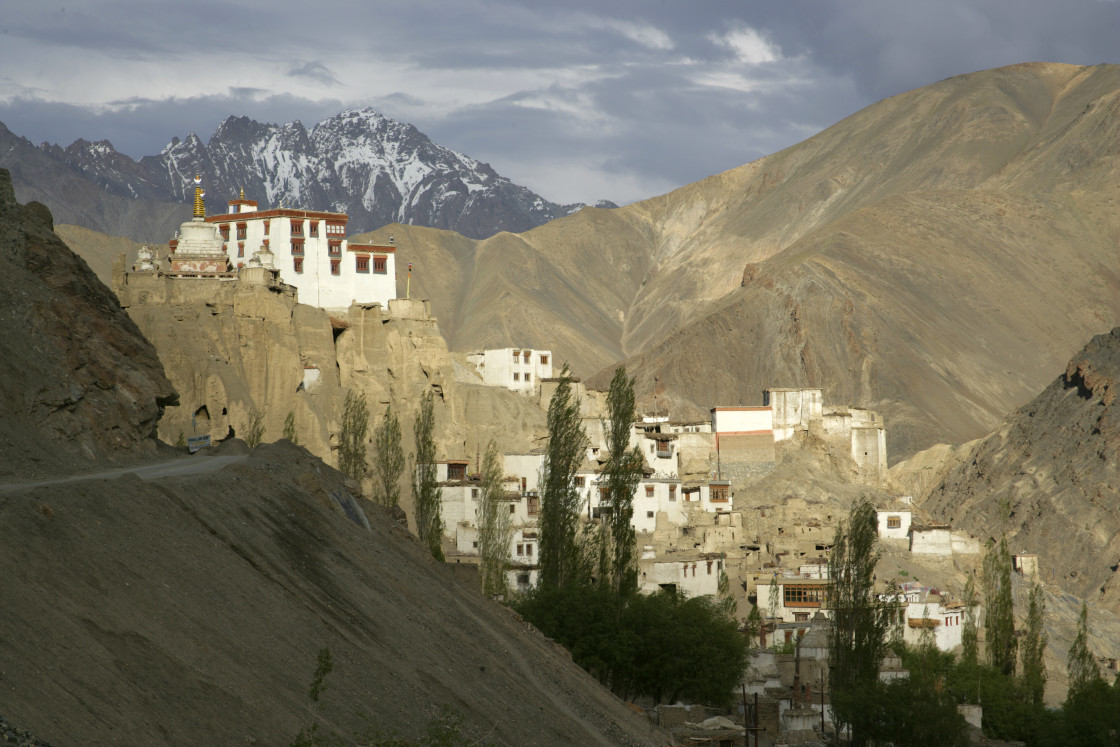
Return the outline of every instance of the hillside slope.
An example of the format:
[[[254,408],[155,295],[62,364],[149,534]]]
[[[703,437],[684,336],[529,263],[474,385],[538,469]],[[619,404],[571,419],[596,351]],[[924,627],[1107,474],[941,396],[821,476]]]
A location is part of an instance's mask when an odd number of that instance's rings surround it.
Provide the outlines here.
[[[0,494],[0,520],[15,541],[0,542],[0,566],[19,571],[0,574],[0,697],[5,717],[52,744],[249,744],[286,745],[310,722],[307,693],[320,648],[329,647],[335,665],[320,704],[323,728],[348,736],[364,727],[363,714],[379,729],[415,738],[445,705],[464,715],[469,737],[507,745],[574,745],[663,744],[660,733],[572,663],[566,653],[504,608],[479,596],[474,575],[460,581],[378,508],[365,503],[370,529],[349,519],[336,501],[347,493],[342,476],[299,448],[283,442],[257,448],[249,460],[209,474],[166,478],[149,484],[131,476]]]

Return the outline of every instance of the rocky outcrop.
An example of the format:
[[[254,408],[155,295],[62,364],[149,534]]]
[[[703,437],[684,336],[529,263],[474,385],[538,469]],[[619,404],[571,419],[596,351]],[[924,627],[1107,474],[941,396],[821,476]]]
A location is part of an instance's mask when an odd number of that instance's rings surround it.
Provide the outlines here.
[[[411,450],[413,422],[421,396],[430,391],[436,395],[436,433],[440,459],[474,459],[492,439],[502,450],[521,451],[544,432],[544,412],[534,400],[502,389],[454,382],[452,359],[427,301],[394,298],[387,306],[352,306],[346,315],[332,319],[323,309],[299,304],[295,288],[210,278],[171,278],[151,272],[117,274],[117,292],[128,313],[155,346],[172,382],[180,394],[180,406],[167,408],[158,428],[161,439],[171,443],[207,434],[215,441],[247,435],[255,417],[259,416],[265,442],[281,439],[290,413],[298,442],[332,465],[337,463],[338,432],[347,391],[364,396],[370,415],[368,440],[390,404],[401,422],[405,452]]]
[[[59,469],[61,462],[75,466],[153,452],[158,421],[164,407],[174,403],[177,397],[153,348],[123,311],[110,290],[100,283],[86,265],[54,234],[51,214],[41,203],[17,204],[8,171],[0,169],[0,410],[0,471],[27,477]]]
[[[1120,401],[1120,327],[1096,337],[1070,361],[1064,372],[1034,400],[1011,415],[996,432],[975,444],[928,494],[922,506],[937,518],[986,537],[1008,531],[1013,552],[1037,553],[1043,579],[1115,613],[1120,613],[1120,470]]]

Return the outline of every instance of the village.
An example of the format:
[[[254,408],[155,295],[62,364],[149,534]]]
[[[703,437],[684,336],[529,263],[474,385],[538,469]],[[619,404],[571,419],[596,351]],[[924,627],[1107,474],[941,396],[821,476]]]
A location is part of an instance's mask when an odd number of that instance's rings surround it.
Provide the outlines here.
[[[757,652],[743,678],[740,723],[763,743],[816,743],[831,720],[827,685],[829,556],[838,525],[848,516],[842,502],[785,495],[761,496],[751,486],[777,472],[790,454],[820,454],[838,462],[851,485],[875,498],[880,548],[897,573],[880,573],[876,592],[898,608],[897,633],[908,644],[930,639],[943,652],[960,647],[965,614],[961,579],[978,570],[982,539],[929,520],[889,480],[887,456],[887,425],[875,410],[826,401],[821,387],[770,387],[761,392],[757,404],[712,407],[708,418],[681,420],[663,412],[642,413],[632,425],[629,445],[643,456],[642,476],[632,497],[639,590],[647,594],[669,589],[686,597],[728,595],[744,631],[755,609]],[[242,195],[228,202],[228,212],[206,216],[202,187],[196,182],[193,217],[168,244],[166,258],[148,246],[118,282],[131,298],[204,297],[219,286],[257,287],[329,311],[332,319],[360,325],[366,317],[430,319],[425,301],[397,297],[396,246],[353,243],[346,239],[346,215],[284,208],[263,210]],[[507,577],[513,594],[527,592],[538,583],[540,480],[545,453],[538,443],[526,442],[523,449],[502,453],[504,497],[512,530]],[[560,380],[558,364],[550,349],[520,346],[474,351],[461,356],[466,368],[459,376],[477,386],[505,390],[545,410]],[[448,453],[436,465],[441,497],[444,555],[448,564],[471,565],[479,563],[480,466],[478,454]],[[576,482],[583,522],[598,522],[614,508],[600,479],[608,454],[605,430],[606,394],[570,379],[587,440]],[[662,726],[703,721],[684,706],[660,707]],[[1015,555],[1015,569],[1026,578],[1038,575],[1035,555]],[[887,656],[880,673],[883,679],[906,676],[897,657]],[[301,370],[301,388],[314,390],[321,370],[310,363]],[[965,717],[979,728],[979,710],[974,708]],[[923,568],[921,582],[911,569],[915,563]]]

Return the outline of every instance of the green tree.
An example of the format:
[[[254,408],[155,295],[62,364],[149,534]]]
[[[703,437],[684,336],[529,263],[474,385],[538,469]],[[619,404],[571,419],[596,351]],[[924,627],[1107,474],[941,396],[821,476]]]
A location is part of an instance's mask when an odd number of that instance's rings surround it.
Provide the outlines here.
[[[374,439],[375,454],[373,467],[374,475],[374,500],[387,507],[399,506],[400,492],[400,479],[405,469],[405,458],[402,446],[401,424],[389,405],[386,409],[380,426],[375,430]]]
[[[338,458],[339,470],[344,474],[360,483],[365,477],[367,469],[367,457],[368,411],[364,393],[356,396],[353,391],[348,391],[344,403],[342,420],[339,435],[339,454]]]
[[[434,396],[429,390],[421,400],[421,405],[416,417],[414,428],[416,448],[413,458],[413,484],[414,511],[418,535],[422,543],[436,559],[442,562],[444,558],[441,545],[443,528],[441,514],[441,490],[437,480],[436,447],[434,439]]]
[[[878,600],[874,593],[874,572],[879,556],[876,550],[877,522],[874,506],[866,499],[853,509],[847,521],[838,526],[829,562],[833,624],[830,630],[829,676],[835,717],[839,725],[850,727],[852,745],[866,744],[875,735],[875,715],[868,705],[876,701],[879,669],[887,649],[887,635],[891,627],[894,610],[890,604]]]
[[[483,594],[490,596],[505,595],[507,591],[506,569],[510,560],[510,546],[512,535],[507,507],[503,493],[503,470],[501,457],[495,442],[491,441],[487,447],[481,467],[481,492],[479,504],[479,548],[481,559],[480,572]]]
[[[1095,657],[1088,645],[1087,616],[1087,604],[1083,602],[1078,624],[1077,632],[1075,639],[1068,652],[1067,663],[1067,669],[1069,681],[1069,692],[1071,698],[1079,691],[1089,686],[1096,681],[1101,679],[1099,667]]]
[[[261,443],[264,432],[264,420],[265,412],[254,407],[250,410],[249,417],[249,422],[246,431],[245,443],[251,448],[254,448]]]
[[[548,441],[542,467],[539,524],[540,531],[539,584],[545,588],[554,588],[583,582],[581,551],[577,537],[579,522],[579,495],[574,486],[575,476],[582,461],[586,444],[586,437],[580,418],[579,401],[573,396],[568,366],[564,365],[556,389],[550,401],[547,415]]]
[[[296,429],[294,416],[294,412],[290,410],[287,414],[284,423],[282,437],[293,444],[298,444],[298,438],[296,434]]]
[[[636,414],[634,388],[634,379],[627,377],[625,366],[619,365],[612,378],[607,395],[607,419],[603,424],[609,456],[601,474],[600,484],[605,484],[611,503],[611,510],[605,522],[610,527],[607,534],[610,572],[610,586],[617,592],[624,595],[637,588],[637,572],[634,559],[635,535],[633,524],[633,498],[643,473],[643,459],[639,449],[630,447],[630,438]]]
[[[996,669],[1008,675],[1013,675],[1016,667],[1017,641],[1015,636],[1013,603],[1011,582],[1012,562],[1005,535],[996,543],[990,543],[982,563],[985,598],[985,616],[986,648],[989,663]]]
[[[305,729],[301,729],[290,747],[312,747],[335,742],[332,737],[320,734],[319,727],[320,698],[327,688],[325,680],[333,669],[333,662],[329,648],[324,647],[318,652],[317,665],[309,690],[309,694],[311,717],[311,724]]]
[[[1037,705],[1042,705],[1047,677],[1043,656],[1049,638],[1044,630],[1045,602],[1041,585],[1036,582],[1031,586],[1026,627],[1021,646],[1022,668],[1022,679],[1024,688],[1030,701]]]
[[[963,618],[962,635],[962,650],[961,657],[963,662],[973,665],[978,664],[977,595],[973,576],[969,575],[963,594],[963,600],[965,607]]]

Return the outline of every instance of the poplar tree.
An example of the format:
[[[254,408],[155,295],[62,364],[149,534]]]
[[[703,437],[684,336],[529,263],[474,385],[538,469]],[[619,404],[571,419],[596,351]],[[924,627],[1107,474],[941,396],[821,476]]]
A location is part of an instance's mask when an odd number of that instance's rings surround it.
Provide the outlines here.
[[[1043,657],[1048,640],[1048,637],[1044,630],[1045,602],[1041,585],[1036,582],[1032,586],[1029,597],[1029,605],[1025,631],[1021,648],[1023,685],[1029,700],[1036,705],[1042,705],[1047,677]]]
[[[1087,615],[1087,604],[1083,601],[1075,639],[1069,650],[1067,660],[1067,668],[1069,683],[1069,699],[1074,699],[1076,695],[1101,677],[1099,666],[1094,655],[1088,646]]]
[[[347,392],[339,435],[339,454],[338,459],[339,471],[360,483],[364,479],[367,467],[366,447],[368,428],[368,411],[364,394],[356,395],[352,390]]]
[[[1011,583],[1011,567],[1012,563],[1005,536],[1001,536],[999,543],[990,543],[982,564],[985,598],[985,624],[987,657],[991,666],[1007,676],[1015,674],[1017,646],[1014,625],[1014,614]]]
[[[374,461],[374,499],[379,503],[388,507],[398,506],[400,497],[400,480],[405,468],[405,460],[402,444],[401,430],[399,420],[389,405],[386,409],[380,426],[376,429],[374,439],[375,452]]]
[[[632,521],[634,493],[642,477],[643,461],[640,451],[629,446],[633,424],[636,417],[634,379],[627,377],[625,366],[620,365],[616,370],[610,384],[607,397],[607,420],[603,424],[607,442],[608,458],[602,472],[601,483],[606,485],[612,509],[605,522],[609,527],[609,532],[604,535],[608,539],[610,586],[616,592],[625,595],[637,588],[637,572],[634,562],[635,534]]]
[[[505,595],[507,590],[506,568],[510,560],[510,546],[512,535],[509,519],[509,513],[503,500],[503,474],[502,461],[496,443],[491,441],[488,445],[482,462],[479,507],[479,541],[481,581],[483,593],[488,596]]]
[[[434,397],[429,390],[421,400],[421,405],[416,417],[414,429],[416,448],[412,459],[413,467],[412,485],[414,502],[414,511],[418,537],[436,559],[442,562],[444,558],[442,547],[441,491],[437,479],[436,450],[434,439]]]
[[[963,594],[963,599],[965,607],[963,618],[962,637],[962,648],[961,659],[963,663],[974,665],[978,664],[977,595],[973,576],[969,575]]]
[[[833,700],[833,710],[838,724],[851,727],[851,745],[863,745],[874,735],[875,717],[870,704],[874,702],[879,681],[879,668],[887,650],[887,635],[891,627],[894,610],[890,603],[879,601],[874,594],[874,572],[879,556],[876,550],[877,522],[874,506],[866,499],[853,509],[847,522],[839,523],[829,562],[833,623],[829,633],[829,685]]]
[[[579,495],[575,488],[575,476],[582,461],[587,440],[582,426],[578,400],[573,397],[569,370],[565,363],[550,402],[547,415],[548,442],[542,467],[539,523],[540,531],[540,563],[539,584],[542,589],[550,589],[571,586],[583,581],[580,570],[583,565],[577,535],[579,520]]]

